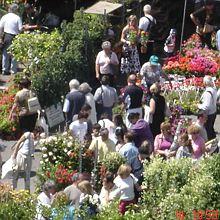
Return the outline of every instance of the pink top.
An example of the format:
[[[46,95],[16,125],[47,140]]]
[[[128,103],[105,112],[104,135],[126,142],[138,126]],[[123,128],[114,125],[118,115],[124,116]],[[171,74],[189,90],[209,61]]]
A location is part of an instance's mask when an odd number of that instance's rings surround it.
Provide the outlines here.
[[[195,159],[199,159],[203,154],[203,147],[205,146],[205,142],[203,138],[200,136],[199,135],[195,141],[192,140],[191,142],[192,142],[193,153],[192,157]]]
[[[164,134],[160,134],[155,137],[154,145],[154,149],[155,151],[160,150],[164,150],[168,149],[169,150],[172,144],[173,140],[172,141],[172,136],[168,138],[166,138],[162,135]]]

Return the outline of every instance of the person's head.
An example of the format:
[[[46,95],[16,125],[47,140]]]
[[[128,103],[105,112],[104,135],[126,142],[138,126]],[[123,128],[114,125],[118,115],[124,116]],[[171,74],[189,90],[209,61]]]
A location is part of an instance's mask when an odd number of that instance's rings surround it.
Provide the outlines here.
[[[111,49],[111,43],[108,41],[104,41],[102,44],[102,48],[107,54],[110,53]]]
[[[139,157],[138,155],[140,161],[143,161],[147,159],[149,160],[151,152],[152,152],[152,148],[151,143],[146,140],[147,141],[144,141],[138,149],[139,155]]]
[[[89,195],[93,195],[94,192],[91,184],[88,180],[85,180],[81,181],[78,185],[79,190],[83,193]]]
[[[206,123],[207,119],[207,114],[203,111],[200,110],[197,114],[197,118],[199,122],[203,125]]]
[[[179,146],[187,147],[188,148],[190,153],[192,153],[192,146],[191,142],[187,133],[183,133],[179,138],[178,142],[179,144]]]
[[[205,8],[209,10],[213,10],[214,8],[214,1],[212,0],[206,0],[205,4]]]
[[[25,89],[23,88],[28,89],[29,89],[31,85],[31,81],[26,77],[24,77],[20,80],[19,84],[19,88],[21,89]]]
[[[125,143],[132,143],[134,140],[134,135],[131,131],[127,131],[129,132],[125,133],[124,138]]]
[[[150,92],[155,95],[156,95],[160,94],[161,90],[161,87],[159,83],[155,83],[151,85],[150,88]]]
[[[147,15],[151,13],[151,6],[148,4],[144,6],[143,9],[144,15]]]
[[[106,119],[108,119],[108,113],[104,112],[106,113],[101,114],[100,118],[101,120]]]
[[[208,75],[207,75],[203,78],[203,82],[206,87],[212,87],[214,84],[212,77]]]
[[[80,85],[79,81],[75,79],[73,79],[69,82],[69,86],[70,90],[74,89],[78,90],[79,89],[79,85]]]
[[[189,136],[189,140],[190,139],[194,141],[197,139],[200,134],[200,128],[196,125],[193,124],[189,126],[187,130]]]
[[[117,174],[123,179],[124,179],[128,178],[132,170],[131,166],[130,166],[127,164],[122,164],[119,168]]]
[[[177,35],[176,34],[176,29],[171,29],[170,31],[170,35],[173,36]]]
[[[123,125],[124,125],[124,123],[123,118],[121,114],[116,114],[114,117],[113,121],[116,127]]]
[[[101,80],[101,84],[104,85],[109,85],[110,80],[109,82],[109,76],[105,75],[104,75]]]
[[[31,13],[35,10],[34,9],[31,5],[32,4],[27,3],[25,4],[24,5],[24,9],[27,14],[30,13]]]
[[[78,115],[78,120],[83,122],[86,121],[87,121],[89,114],[85,112],[81,111],[80,111]]]
[[[129,27],[137,28],[138,22],[137,17],[134,15],[130,15],[128,19],[128,23]]]
[[[160,129],[161,127],[161,132],[164,136],[168,136],[171,135],[171,124],[168,122],[165,122],[161,123]]]
[[[139,113],[131,113],[128,115],[128,119],[131,124],[137,124],[135,123],[139,120],[140,114]]]
[[[100,133],[100,135],[103,141],[107,141],[109,137],[109,132],[107,128],[101,128]]]
[[[107,172],[104,177],[103,180],[103,187],[107,190],[111,190],[113,188],[114,184],[113,180],[114,182],[114,177],[113,173],[109,172]]]
[[[17,5],[19,4],[14,3],[9,6],[9,10],[7,10],[11,13],[18,13],[19,6]]]
[[[43,185],[42,189],[44,193],[45,192],[47,195],[52,195],[50,194],[54,195],[56,191],[56,187],[55,182],[51,180],[47,180]]]
[[[69,204],[69,201],[67,196],[66,193],[62,192],[64,191],[59,191],[61,192],[56,193],[53,198],[52,207],[63,207]]]
[[[128,83],[128,85],[135,85],[136,83],[136,81],[137,79],[135,74],[131,74],[131,76],[130,74],[127,81]]]
[[[153,66],[157,66],[159,63],[159,59],[156,55],[152,55],[149,60],[150,64]]]
[[[92,109],[90,105],[86,103],[86,105],[85,103],[81,109],[81,112],[87,113],[89,116],[91,113],[91,111]]]
[[[117,129],[116,127],[115,134],[117,141],[122,142],[124,141],[124,132],[122,128],[120,127],[118,127]]]
[[[43,128],[39,126],[36,126],[33,131],[34,137],[35,140],[40,138],[42,134],[45,134],[45,136],[47,135],[43,132],[45,132]]]
[[[94,124],[92,128],[92,132],[94,136],[94,137],[98,137],[100,133],[101,127],[102,126],[98,123],[97,123],[95,124]]]
[[[85,82],[83,83],[79,86],[79,91],[80,91],[85,94],[87,94],[91,92],[92,90],[92,89],[88,83]]]

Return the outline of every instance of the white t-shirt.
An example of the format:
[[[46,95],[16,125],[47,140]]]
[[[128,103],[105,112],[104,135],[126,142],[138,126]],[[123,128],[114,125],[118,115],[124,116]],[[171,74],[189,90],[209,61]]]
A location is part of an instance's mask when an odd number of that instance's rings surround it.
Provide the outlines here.
[[[100,65],[100,73],[103,74],[114,74],[111,70],[110,65],[108,64],[109,58],[111,61],[111,63],[118,64],[119,64],[119,62],[117,56],[114,52],[111,52],[111,55],[109,56],[106,55],[104,51],[100,51],[97,56],[96,59],[96,64]]]
[[[16,35],[19,34],[22,30],[22,22],[21,18],[17,15],[13,13],[9,13],[5,15],[1,18],[0,23],[0,31],[2,28],[3,32],[10,34]]]
[[[216,44],[218,45],[216,45],[218,50],[220,51],[220,30],[218,30],[216,34]]]
[[[150,23],[150,19],[154,24],[156,24],[156,20],[150,15],[146,15],[146,16],[141,17],[139,21],[139,29],[145,31],[145,32],[148,31]]]
[[[135,178],[133,174],[129,174],[131,175],[125,179],[123,179],[119,176],[117,176],[114,180],[114,184],[116,185],[117,189],[116,188],[115,192],[110,196],[115,197],[116,195],[120,195],[120,200],[130,201],[134,199],[135,197],[134,190],[134,186],[137,182],[138,181],[136,177]]]
[[[85,135],[86,135],[88,130],[88,126],[87,122],[79,123],[79,120],[75,120],[77,121],[72,122],[69,127],[70,130],[73,136],[78,138],[79,140],[83,142],[84,140]]]
[[[42,213],[42,211],[43,207],[41,206],[49,207],[47,208],[51,207],[51,199],[44,193],[46,192],[42,192],[42,194],[41,192],[37,198],[38,203],[37,204],[37,214],[36,219],[39,220],[45,220],[47,219],[43,217],[41,213]]]
[[[26,139],[21,145],[22,145],[19,151],[21,153],[25,155],[28,155],[34,153],[33,150],[34,152],[34,138],[33,134],[29,132],[25,132],[24,135]]]

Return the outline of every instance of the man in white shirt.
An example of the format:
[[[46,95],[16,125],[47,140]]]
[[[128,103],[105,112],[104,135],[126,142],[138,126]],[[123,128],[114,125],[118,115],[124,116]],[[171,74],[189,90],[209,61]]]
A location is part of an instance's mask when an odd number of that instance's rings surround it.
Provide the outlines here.
[[[214,129],[214,125],[216,117],[217,105],[217,91],[215,87],[214,86],[213,80],[211,76],[205,76],[203,80],[204,84],[206,88],[204,92],[201,97],[201,104],[197,105],[199,109],[204,111],[207,115],[207,120],[205,124],[205,127],[207,132],[208,140],[212,140],[212,139],[216,138],[216,134]]]
[[[153,52],[153,39],[151,37],[151,30],[154,25],[156,25],[156,19],[150,14],[151,12],[151,6],[149,5],[145,5],[143,8],[144,16],[140,18],[139,23],[139,33],[141,33],[143,31],[148,33],[149,37],[149,39],[147,45],[147,53],[145,54],[140,53],[140,60],[142,66],[148,59],[149,59]]]
[[[2,40],[1,40],[3,44],[2,57],[2,74],[5,75],[10,73],[11,72],[13,74],[17,72],[17,64],[15,60],[7,51],[7,50],[11,44],[15,36],[19,34],[22,30],[22,22],[20,17],[16,14],[18,11],[18,5],[16,4],[12,4],[9,8],[9,13],[8,13],[1,18],[0,23],[0,35]],[[11,58],[11,63],[10,61]]]
[[[112,111],[113,107],[117,102],[118,101],[118,97],[116,89],[110,86],[109,85],[109,77],[106,75],[102,77],[101,83],[102,83],[101,87],[98,88],[95,93],[94,98],[97,103],[102,103],[102,110],[99,111],[101,112],[97,112],[98,116],[97,114],[98,119],[100,119],[100,116],[105,113],[108,114],[108,117],[111,121],[112,119]]]

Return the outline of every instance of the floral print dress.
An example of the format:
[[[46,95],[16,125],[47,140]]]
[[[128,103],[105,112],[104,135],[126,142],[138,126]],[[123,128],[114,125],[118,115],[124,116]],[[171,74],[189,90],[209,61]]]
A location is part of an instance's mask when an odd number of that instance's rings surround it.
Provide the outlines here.
[[[141,67],[140,64],[139,56],[137,47],[134,43],[134,45],[128,45],[126,42],[123,46],[123,55],[121,59],[121,65],[120,69],[122,74],[126,74],[135,73],[139,72]],[[127,31],[125,39],[128,40],[129,40],[129,31]]]

